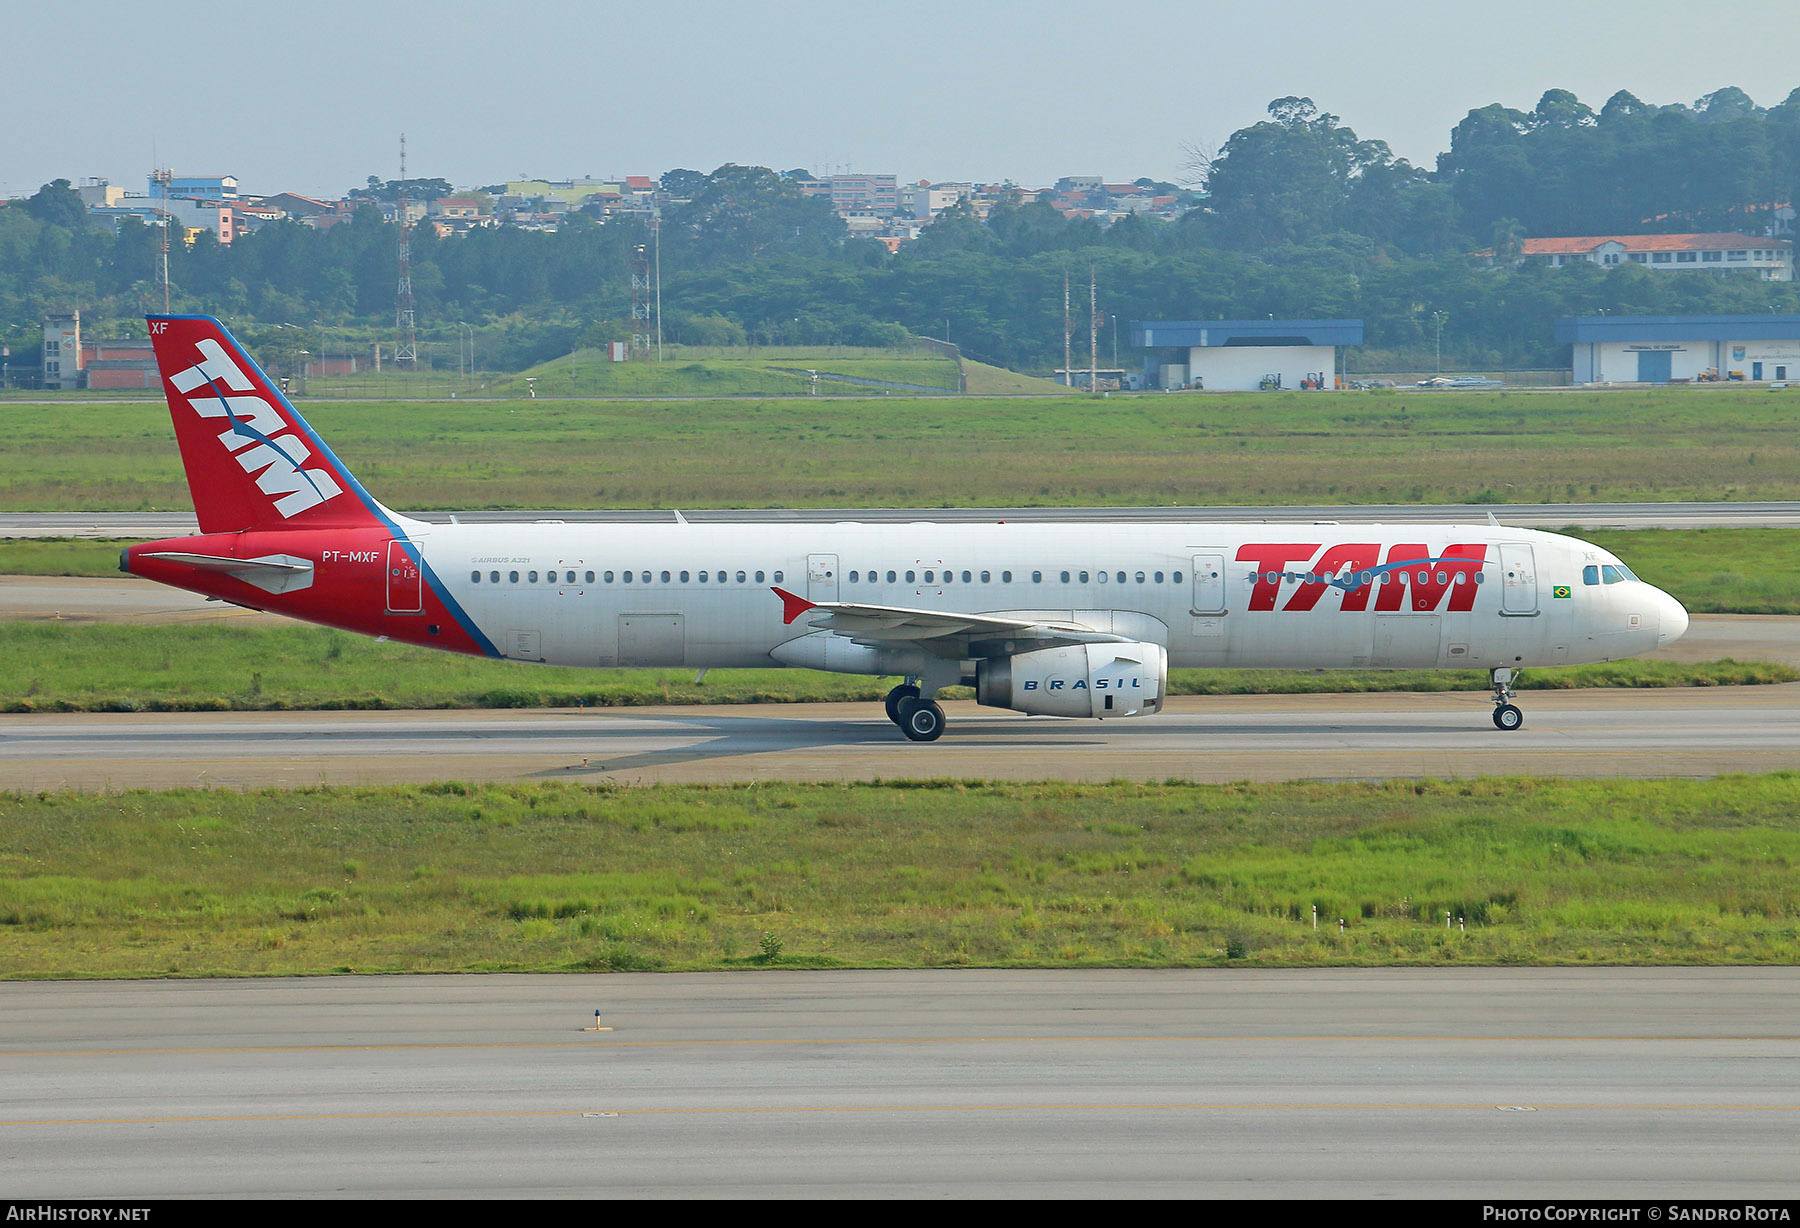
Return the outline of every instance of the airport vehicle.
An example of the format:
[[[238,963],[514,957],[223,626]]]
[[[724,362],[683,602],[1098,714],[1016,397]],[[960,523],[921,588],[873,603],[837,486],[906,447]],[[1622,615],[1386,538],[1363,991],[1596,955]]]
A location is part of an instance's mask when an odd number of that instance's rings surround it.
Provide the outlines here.
[[[904,679],[886,697],[887,714],[912,741],[932,741],[943,732],[942,687],[972,684],[979,703],[1039,715],[1114,719],[1157,712],[1164,705],[1169,667],[1357,668],[1430,667],[1488,669],[1499,729],[1522,725],[1513,685],[1521,668],[1610,660],[1650,651],[1681,636],[1689,620],[1679,602],[1637,578],[1610,552],[1566,536],[1489,524],[1426,526],[1065,522],[691,523],[677,513],[668,524],[425,523],[389,510],[369,494],[223,327],[208,316],[154,316],[149,327],[199,522],[198,536],[142,543],[122,552],[121,570],[232,603],[407,643],[499,658],[566,666],[798,667]]]

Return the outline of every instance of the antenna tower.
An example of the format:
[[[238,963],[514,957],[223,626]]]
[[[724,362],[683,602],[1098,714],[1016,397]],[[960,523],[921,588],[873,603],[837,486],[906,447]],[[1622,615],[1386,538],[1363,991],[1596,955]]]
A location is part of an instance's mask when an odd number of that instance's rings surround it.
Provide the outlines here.
[[[400,178],[398,187],[397,216],[399,222],[395,365],[417,368],[417,346],[410,264],[410,226],[406,188],[406,140],[403,132],[400,139]]]
[[[1072,321],[1070,305],[1070,286],[1068,273],[1065,268],[1064,285],[1064,324],[1065,358],[1064,374],[1066,386],[1073,386],[1071,349],[1072,333]]]
[[[162,202],[162,215],[161,262],[164,314],[170,313],[169,256],[169,232],[170,220],[168,208],[168,195],[173,176],[170,168],[158,168],[152,171],[151,180],[159,186]]]
[[[631,270],[631,357],[648,357],[653,340],[650,330],[650,322],[652,290],[650,264],[646,246],[639,244],[634,249]]]
[[[1096,283],[1094,266],[1090,264],[1090,392],[1098,390],[1097,375],[1097,347],[1098,325]]]

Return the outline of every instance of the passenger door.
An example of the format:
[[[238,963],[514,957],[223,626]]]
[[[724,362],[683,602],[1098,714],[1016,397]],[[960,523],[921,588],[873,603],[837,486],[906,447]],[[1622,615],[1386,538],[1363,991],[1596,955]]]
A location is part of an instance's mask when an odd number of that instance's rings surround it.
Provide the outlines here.
[[[406,541],[391,540],[388,547],[387,558],[386,607],[389,614],[411,614],[422,613],[422,570],[412,552],[414,547]]]
[[[1526,543],[1500,543],[1499,548],[1500,554],[1502,589],[1501,614],[1509,616],[1530,616],[1538,613],[1538,590],[1535,572],[1533,548]]]

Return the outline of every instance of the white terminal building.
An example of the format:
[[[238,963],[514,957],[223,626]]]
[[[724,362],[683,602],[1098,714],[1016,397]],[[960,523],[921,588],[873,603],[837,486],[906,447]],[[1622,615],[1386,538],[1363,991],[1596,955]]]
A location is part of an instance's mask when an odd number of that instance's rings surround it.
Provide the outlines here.
[[[1168,389],[1198,388],[1215,391],[1254,391],[1272,386],[1295,391],[1315,381],[1324,389],[1335,388],[1342,369],[1340,347],[1362,344],[1362,320],[1266,320],[1187,321],[1137,321],[1131,325],[1131,343],[1144,351],[1144,386]]]
[[[1555,323],[1555,341],[1572,346],[1571,365],[1575,384],[1638,382],[1660,384],[1714,380],[1773,381],[1800,380],[1800,314],[1700,316],[1607,316],[1558,319]]]

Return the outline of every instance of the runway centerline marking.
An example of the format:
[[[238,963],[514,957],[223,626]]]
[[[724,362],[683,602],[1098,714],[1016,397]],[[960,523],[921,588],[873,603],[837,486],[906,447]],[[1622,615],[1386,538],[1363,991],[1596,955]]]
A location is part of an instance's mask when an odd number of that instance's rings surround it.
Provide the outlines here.
[[[1121,1111],[1126,1112],[1173,1111],[1227,1112],[1244,1111],[1400,1111],[1497,1111],[1517,1107],[1489,1102],[1294,1103],[1280,1104],[1239,1102],[1136,1103],[932,1104],[749,1106],[720,1108],[686,1107],[619,1109],[610,1108],[428,1112],[226,1115],[51,1119],[5,1122],[0,1125],[33,1127],[379,1120],[436,1120],[559,1117],[707,1116],[852,1113],[944,1113]],[[1800,1112],[1800,1105],[1767,1105],[1565,1102],[1532,1104],[1533,1111],[1591,1111]]]
[[[943,1036],[734,1039],[513,1041],[449,1043],[400,1043],[39,1050],[0,1050],[0,1058],[22,1058],[333,1052],[500,1050],[578,1048],[610,1050],[644,1048],[715,1047],[865,1046],[1133,1043],[1315,1043],[1338,1042],[1398,1043],[1660,1043],[1800,1043],[1800,1035],[1664,1036],[1603,1035],[1538,1035],[1312,1034],[1227,1034],[1223,1035],[1096,1035],[996,1037]]]

